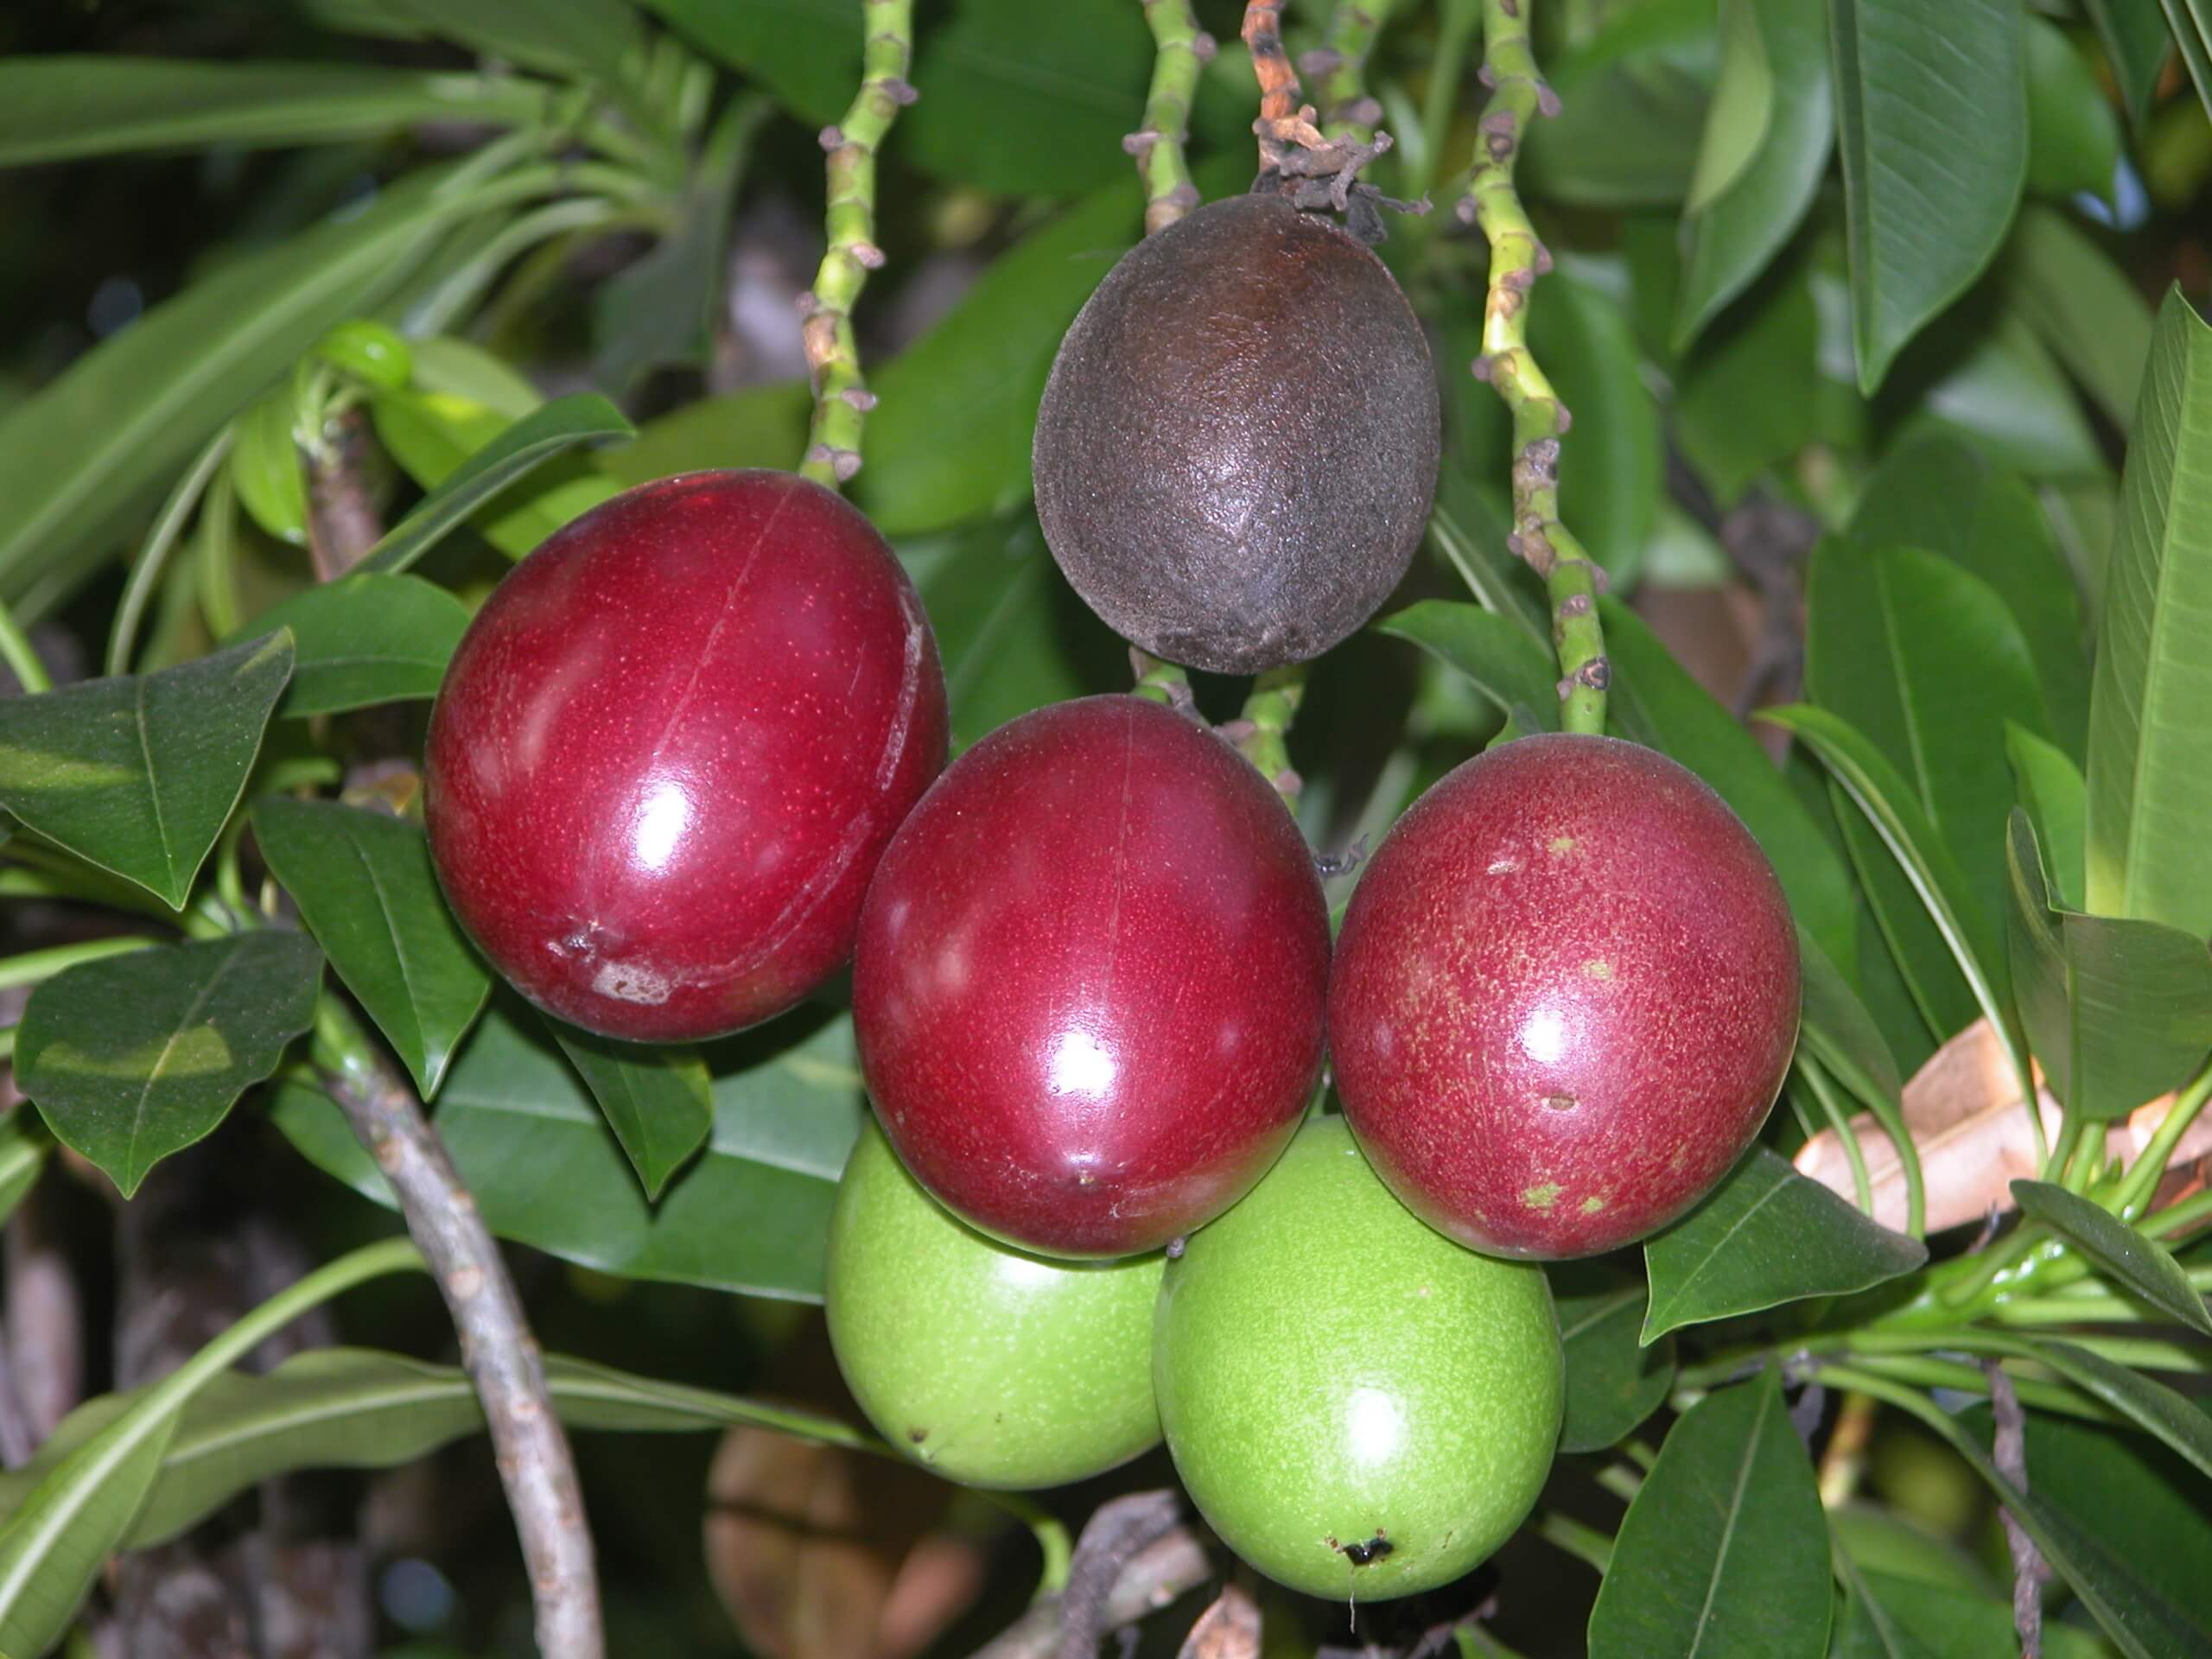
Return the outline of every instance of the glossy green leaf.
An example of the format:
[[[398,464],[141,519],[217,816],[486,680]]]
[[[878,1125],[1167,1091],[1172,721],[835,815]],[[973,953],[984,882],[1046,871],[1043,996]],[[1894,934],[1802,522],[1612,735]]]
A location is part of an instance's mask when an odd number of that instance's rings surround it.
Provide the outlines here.
[[[1801,1039],[1824,1067],[1865,1102],[1898,1102],[1903,1084],[1897,1063],[1872,1014],[1801,922],[1799,927],[1804,1010]]]
[[[1625,310],[1598,289],[1561,274],[1546,283],[1542,304],[1530,307],[1529,344],[1573,416],[1573,442],[1564,448],[1560,472],[1560,511],[1588,551],[1619,586],[1633,583],[1659,504],[1664,453],[1657,405],[1641,378],[1637,349]]]
[[[292,669],[290,637],[281,633],[156,673],[84,682],[38,696],[0,700],[0,804],[26,824],[76,855],[146,889],[174,908],[181,908],[206,857],[235,804],[259,749],[264,727]]]
[[[1699,152],[1704,117],[1718,65],[1712,0],[1653,0],[1649,3],[1611,10],[1590,40],[1545,66],[1563,106],[1559,116],[1534,124],[1528,134],[1520,172],[1524,193],[1536,198],[1605,208],[1679,202],[1688,194]]]
[[[0,1224],[3,1224],[34,1187],[45,1166],[51,1143],[29,1127],[29,1115],[17,1110],[0,1119]]]
[[[2114,1287],[2134,1293],[2148,1304],[2205,1335],[2212,1336],[2212,1313],[2169,1249],[2126,1225],[2097,1205],[2051,1183],[2016,1179],[2009,1185],[2023,1212],[2063,1236],[2101,1268]]]
[[[2063,198],[2082,191],[2106,198],[2113,194],[2123,147],[2119,114],[2111,106],[2088,60],[2061,29],[2041,17],[2030,16],[2025,35],[2030,137],[2026,188],[2031,194]]]
[[[469,340],[451,335],[433,335],[408,340],[410,375],[396,388],[454,397],[483,406],[512,421],[534,411],[546,401],[532,383],[505,359]],[[608,457],[621,452],[621,445],[601,453]]]
[[[1039,402],[1061,340],[1085,299],[1140,232],[1142,202],[1137,192],[1119,179],[1032,233],[988,268],[957,305],[922,338],[870,377],[880,402],[867,420],[866,461],[853,486],[855,499],[886,535],[896,537],[940,529],[1016,507],[1031,493],[1030,460]]]
[[[2007,721],[2006,751],[2014,775],[2018,800],[2034,829],[2042,855],[2042,872],[2050,884],[2050,899],[2054,907],[2080,912],[2085,904],[2084,832],[2087,789],[2078,768],[2066,753],[2015,723]]]
[[[1803,281],[1784,278],[1747,298],[1709,333],[1677,372],[1673,428],[1675,438],[1720,506],[1731,506],[1769,469],[1795,455],[1816,436],[1818,320],[1810,289]]]
[[[801,1300],[819,1300],[829,1216],[837,1179],[865,1109],[849,1021],[797,1014],[708,1051],[715,1116],[705,1150],[671,1179],[657,1205],[650,1203],[601,1109],[550,1039],[537,1033],[534,1016],[497,998],[448,1074],[434,1121],[493,1232],[603,1272]],[[381,1178],[322,1094],[295,1084],[281,1090],[272,1114],[280,1128],[315,1162],[381,1204],[392,1202]]]
[[[1590,1659],[1818,1659],[1825,1653],[1831,1607],[1828,1534],[1812,1467],[1783,1399],[1779,1372],[1770,1365],[1749,1382],[1709,1395],[1675,1424],[1625,1516],[1589,1624]]]
[[[1556,1309],[1566,1358],[1567,1392],[1560,1449],[1569,1453],[1598,1451],[1613,1446],[1640,1427],[1665,1400],[1675,1376],[1675,1357],[1671,1337],[1645,1346],[1637,1340],[1648,1297],[1647,1287],[1637,1281],[1581,1267],[1564,1266],[1553,1268]]]
[[[1849,245],[1853,335],[1859,385],[1870,396],[1907,342],[1968,287],[2000,245],[2021,191],[2029,153],[2024,19],[2017,0],[1830,0],[1831,60],[1834,72]]]
[[[2120,525],[2105,578],[2092,698],[2088,813],[2088,907],[2093,913],[2161,921],[2201,938],[2212,934],[2212,861],[2203,853],[2204,825],[2212,819],[2212,655],[2202,645],[2212,634],[2212,332],[2176,289],[2161,307],[2123,480]]]
[[[2066,214],[2049,206],[2030,203],[2023,207],[2002,261],[2005,296],[2040,340],[2094,402],[2100,412],[2124,434],[2131,425],[2152,333],[2152,313],[2131,276]]]
[[[293,432],[296,398],[292,384],[285,382],[254,403],[239,419],[229,462],[232,486],[240,503],[264,532],[288,544],[304,547],[308,541],[306,471]]]
[[[1786,1159],[1757,1146],[1702,1205],[1684,1219],[1645,1242],[1643,1249],[1652,1295],[1641,1336],[1646,1344],[1678,1327],[1748,1313],[1813,1296],[1853,1294],[1911,1271],[1926,1262],[1928,1252],[1922,1242],[1880,1227],[1830,1190],[1798,1174]]]
[[[644,423],[635,442],[609,447],[593,456],[598,469],[620,484],[632,485],[680,473],[722,467],[767,467],[789,471],[798,467],[805,448],[813,400],[804,381],[772,383],[691,403]]]
[[[2051,1338],[2027,1343],[2034,1358],[2138,1425],[2207,1476],[2212,1478],[2212,1419],[2202,1406],[2162,1382],[2071,1342]]]
[[[448,591],[415,576],[357,574],[303,590],[255,618],[236,637],[244,641],[283,630],[289,632],[296,646],[295,668],[276,713],[290,718],[338,713],[390,702],[433,698],[473,613]]]
[[[2053,905],[2034,830],[2024,810],[2014,810],[2006,856],[2012,897],[2010,913],[2012,971],[2023,1023],[2056,1097],[2098,1122],[2117,1119],[2184,1083],[2212,1048],[2212,956],[2204,941],[2154,922],[2084,915]]]
[[[861,0],[752,0],[737,7],[713,0],[644,0],[647,8],[694,43],[768,89],[785,108],[807,124],[821,126],[840,119],[856,91],[860,70]]]
[[[106,1173],[127,1198],[159,1160],[201,1139],[219,1124],[242,1091],[272,1073],[289,1043],[309,1026],[321,976],[321,954],[299,933],[256,931],[86,962],[41,982],[25,1009],[16,1046],[17,1079],[58,1139]]]
[[[1610,704],[1623,731],[1689,767],[1711,785],[1749,829],[1777,869],[1795,916],[1833,959],[1846,964],[1856,963],[1855,905],[1851,880],[1837,854],[1755,737],[1692,677],[1647,625],[1626,606],[1607,599],[1599,604],[1607,645],[1616,672]]]
[[[2139,126],[2148,113],[2171,41],[2158,0],[2084,0],[2084,10],[2095,26],[2131,121]]]
[[[385,324],[371,319],[355,318],[335,326],[318,341],[314,353],[320,361],[338,368],[364,385],[382,389],[406,386],[414,372],[414,353],[407,340]]]
[[[1558,730],[1557,664],[1519,626],[1507,617],[1470,604],[1425,599],[1373,624],[1377,631],[1413,643],[1467,678],[1503,714],[1510,715],[1516,702],[1524,703],[1540,721],[1550,715],[1549,730]]]
[[[411,21],[421,34],[451,41],[489,55],[526,66],[605,82],[635,67],[631,58],[641,49],[643,32],[637,14],[625,0],[564,0],[556,8],[537,0],[378,0],[383,10]]]
[[[1724,308],[1751,283],[1786,243],[1809,207],[1825,168],[1834,132],[1833,98],[1827,57],[1825,20],[1820,0],[1723,0],[1723,29],[1751,33],[1770,88],[1761,140],[1726,186],[1686,211],[1681,223],[1682,266],[1672,331],[1676,349],[1684,349]],[[1717,95],[1702,143],[1708,149],[1716,143],[1712,124],[1721,117],[1723,100]],[[1724,60],[1721,83],[1726,90],[1729,67]]]
[[[1834,1659],[1984,1659],[2017,1650],[2012,1609],[2010,1601],[1871,1568],[1853,1573],[1853,1595],[1839,1628]],[[2092,1633],[2049,1618],[2043,1626],[2044,1659],[2110,1659],[2113,1650]]]
[[[226,1370],[194,1394],[178,1415],[151,1489],[121,1543],[130,1548],[151,1548],[181,1535],[264,1479],[306,1469],[401,1467],[483,1428],[483,1415],[466,1371],[372,1350],[329,1346],[296,1354],[264,1376]],[[835,1443],[849,1443],[855,1431],[831,1419],[624,1372],[554,1353],[544,1359],[548,1393],[562,1421],[572,1429],[626,1432],[696,1432],[747,1423]],[[51,1469],[143,1397],[140,1391],[97,1396],[70,1413],[29,1465],[0,1475],[0,1516],[10,1515]]]
[[[1992,465],[1976,447],[1955,436],[1933,432],[1893,448],[1869,480],[1851,520],[1849,535],[1863,547],[1911,546],[1942,554],[1988,585],[2009,611],[2027,647],[2053,735],[2068,753],[2079,758],[2085,752],[2089,695],[2089,673],[2080,597],[2073,573],[2035,493],[2023,480]],[[1846,653],[1857,644],[1846,631],[1837,643]],[[1848,657],[1834,666],[1848,676]],[[1867,602],[1862,591],[1846,604]]]
[[[1929,431],[1965,435],[1986,451],[1993,461],[2037,480],[2096,476],[2105,468],[2103,449],[2068,378],[2021,313],[2002,308],[1980,321],[1971,308],[1961,308],[1958,329],[1935,330],[1925,337],[1929,355],[1907,354],[1885,401],[1896,408],[1913,407],[1896,428],[1900,441]]]
[[[1541,589],[1526,575],[1527,568],[1505,551],[1502,531],[1496,537],[1478,535],[1441,505],[1431,513],[1429,541],[1484,609],[1508,618],[1543,650],[1550,650],[1549,617],[1539,597]]]
[[[1776,100],[1776,84],[1754,7],[1736,0],[1721,0],[1716,14],[1719,57],[1712,97],[1706,113],[1697,158],[1683,206],[1685,215],[1699,211],[1739,179],[1766,141]]]
[[[634,1169],[648,1198],[658,1198],[671,1175],[698,1149],[712,1126],[713,1109],[708,1071],[696,1052],[682,1049],[646,1047],[616,1041],[556,1022],[549,1022],[551,1033],[599,1103]]]
[[[304,922],[339,975],[403,1060],[425,1100],[435,1096],[454,1052],[481,1011],[490,989],[490,975],[467,944],[442,899],[422,830],[385,814],[334,803],[269,797],[252,808],[254,836],[270,870],[296,900]]]
[[[437,73],[333,64],[194,62],[167,57],[17,55],[0,64],[0,168],[137,150],[194,150],[222,146],[275,146],[349,141],[434,122],[493,126],[536,124],[548,116],[552,89],[513,77]]]
[[[2212,113],[2212,8],[2203,0],[2161,0],[2178,51],[2209,115]]]
[[[575,393],[555,401],[501,429],[446,474],[420,504],[362,557],[359,569],[369,574],[396,574],[429,551],[442,538],[532,470],[567,449],[594,439],[635,436],[635,429],[616,408],[596,393]]]

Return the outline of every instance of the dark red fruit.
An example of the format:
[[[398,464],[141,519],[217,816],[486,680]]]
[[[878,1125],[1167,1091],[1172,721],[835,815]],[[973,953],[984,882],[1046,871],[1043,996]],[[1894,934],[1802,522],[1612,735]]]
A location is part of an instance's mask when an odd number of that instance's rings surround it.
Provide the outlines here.
[[[425,809],[432,856],[452,909],[485,955],[525,995],[561,1019],[614,1038],[657,1042],[702,1039],[764,1021],[804,999],[849,959],[866,886],[886,842],[944,763],[946,700],[932,635],[912,584],[864,516],[828,489],[786,473],[729,470],[671,478],[630,490],[570,523],[528,556],[486,601],[454,656],[432,714],[427,746]]]
[[[1743,824],[1700,779],[1655,751],[1602,736],[1543,735],[1512,741],[1463,765],[1433,786],[1393,828],[1361,878],[1342,925],[1329,1002],[1332,1064],[1346,1115],[1375,1168],[1409,1208],[1459,1243],[1491,1254],[1549,1258],[1591,1255],[1638,1240],[1689,1210],[1738,1159],[1762,1125],[1789,1065],[1799,1020],[1799,960],[1791,916],[1772,868]]]
[[[1224,741],[1178,713],[1134,696],[1111,695],[1054,706],[1016,719],[961,757],[893,837],[867,899],[854,970],[855,1019],[862,1066],[884,1129],[912,1173],[947,1206],[998,1238],[1047,1255],[1109,1257],[1152,1250],[1205,1223],[1253,1185],[1288,1141],[1319,1072],[1329,950],[1327,916],[1313,861],[1288,813],[1258,773]]]

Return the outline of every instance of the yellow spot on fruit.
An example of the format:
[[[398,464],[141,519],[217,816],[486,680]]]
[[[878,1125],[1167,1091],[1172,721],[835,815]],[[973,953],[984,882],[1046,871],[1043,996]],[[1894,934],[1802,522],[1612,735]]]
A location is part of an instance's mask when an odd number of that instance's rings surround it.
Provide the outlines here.
[[[1561,857],[1572,853],[1576,844],[1573,836],[1562,835],[1554,838],[1548,844],[1548,851],[1554,857]]]
[[[1614,976],[1613,965],[1603,959],[1592,959],[1582,964],[1582,970],[1588,978],[1599,981],[1611,981]]]
[[[1558,1183],[1546,1183],[1526,1189],[1522,1195],[1522,1200],[1526,1207],[1541,1211],[1548,1211],[1554,1205],[1564,1189]]]
[[[1606,1200],[1601,1197],[1592,1196],[1585,1199],[1581,1205],[1582,1212],[1586,1215],[1592,1215],[1601,1212],[1606,1206]]]

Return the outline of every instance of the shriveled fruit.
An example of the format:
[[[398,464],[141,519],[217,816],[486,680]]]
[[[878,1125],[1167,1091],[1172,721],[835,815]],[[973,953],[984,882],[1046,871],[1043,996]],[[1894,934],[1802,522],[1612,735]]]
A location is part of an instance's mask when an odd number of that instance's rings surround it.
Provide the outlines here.
[[[1439,396],[1420,322],[1380,259],[1325,218],[1300,212],[1279,196],[1261,194],[1213,202],[1141,242],[1108,273],[1065,336],[1044,395],[1032,455],[1038,509],[1046,541],[1076,591],[1116,632],[1166,659],[1211,671],[1246,673],[1315,657],[1359,628],[1400,582],[1425,531],[1440,456]]]
[[[960,757],[907,820],[883,857],[863,912],[854,976],[855,1027],[868,1090],[902,1160],[941,1201],[994,1236],[1053,1255],[1115,1256],[1154,1249],[1202,1224],[1250,1188],[1287,1141],[1319,1069],[1329,942],[1325,905],[1309,852],[1274,792],[1228,744],[1183,715],[1136,696],[1108,696],[1058,705],[1020,716]]]
[[[526,996],[563,1020],[614,1038],[660,1042],[703,1039],[753,1025],[792,1007],[845,964],[869,875],[891,834],[944,764],[948,734],[944,690],[931,632],[911,582],[865,518],[831,491],[789,474],[736,470],[674,477],[628,491],[570,523],[518,565],[484,605],[454,656],[432,715],[427,746],[425,810],[432,856],[454,912],[486,957]]]
[[[870,1124],[850,1157],[832,1216],[825,1295],[830,1336],[849,1388],[883,1437],[906,1455],[957,1482],[995,1488],[1045,1487],[1080,1479],[1114,1467],[1158,1443],[1160,1433],[1151,1376],[1150,1322],[1164,1259],[1156,1255],[1115,1263],[1052,1262],[1006,1248],[980,1235],[939,1206],[904,1169],[878,1128]]]
[[[1758,1133],[1789,1064],[1799,1018],[1799,961],[1791,915],[1770,864],[1741,823],[1702,780],[1656,751],[1605,737],[1548,734],[1503,744],[1452,772],[1403,816],[1373,855],[1345,914],[1331,993],[1331,1054],[1344,1111],[1376,1170],[1413,1211],[1465,1244],[1496,1254],[1552,1258],[1595,1254],[1638,1240],[1684,1213],[1719,1181]]]
[[[1341,1118],[1310,1122],[1265,1179],[1237,1206],[1193,1237],[1164,1275],[1154,1328],[1154,1374],[1162,1421],[1180,1478],[1209,1524],[1247,1561],[1281,1583],[1317,1596],[1365,1601],[1408,1595],[1458,1579],[1494,1552],[1529,1512],[1553,1462],[1564,1402],[1563,1357],[1550,1294],[1541,1269],[1469,1253],[1410,1215],[1373,1174]]]

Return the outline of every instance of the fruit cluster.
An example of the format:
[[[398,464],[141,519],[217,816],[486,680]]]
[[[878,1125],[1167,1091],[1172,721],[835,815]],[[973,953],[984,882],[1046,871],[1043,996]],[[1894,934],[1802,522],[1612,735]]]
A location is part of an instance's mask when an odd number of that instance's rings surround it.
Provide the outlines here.
[[[1407,1594],[1465,1573],[1520,1524],[1549,1470],[1563,1403],[1560,1336],[1540,1260],[1595,1253],[1638,1239],[1694,1205],[1756,1135],[1787,1066],[1798,1013],[1795,932],[1771,868],[1718,797],[1671,760],[1605,737],[1530,736],[1468,761],[1407,812],[1364,870],[1334,945],[1315,861],[1268,782],[1190,714],[1133,696],[1092,696],[1020,716],[945,766],[946,696],[927,620],[896,558],[861,515],[826,488],[783,474],[742,471],[674,478],[631,492],[570,524],[524,561],[484,606],[456,655],[432,717],[425,802],[433,859],[459,919],[501,973],[551,1014],[622,1039],[693,1041],[769,1020],[851,963],[855,1027],[875,1118],[849,1159],[833,1217],[826,1294],[832,1339],[855,1398],[889,1441],[950,1478],[994,1486],[1052,1485],[1106,1471],[1166,1440],[1198,1510],[1233,1548],[1282,1583],[1325,1596]],[[1130,639],[1180,662],[1243,672],[1312,657],[1363,624],[1404,574],[1437,471],[1436,393],[1419,326],[1379,260],[1330,222],[1257,195],[1215,205],[1145,242],[1110,274],[1071,330],[1045,397],[1034,454],[1039,512],[1052,550],[1077,590]],[[1317,1110],[1326,1050],[1342,1115]]]

